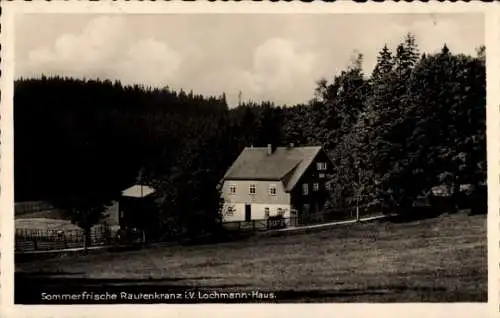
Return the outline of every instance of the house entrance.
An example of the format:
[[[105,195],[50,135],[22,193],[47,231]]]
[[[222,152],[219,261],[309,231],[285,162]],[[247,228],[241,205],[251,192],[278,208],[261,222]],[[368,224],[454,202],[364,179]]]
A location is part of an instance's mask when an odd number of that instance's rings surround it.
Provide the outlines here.
[[[245,221],[247,222],[251,221],[251,204],[245,204]]]

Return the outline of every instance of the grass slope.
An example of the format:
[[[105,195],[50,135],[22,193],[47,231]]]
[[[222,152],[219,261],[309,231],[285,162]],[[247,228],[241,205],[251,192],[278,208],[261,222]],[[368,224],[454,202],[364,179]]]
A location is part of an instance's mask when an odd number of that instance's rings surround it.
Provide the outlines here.
[[[487,302],[487,262],[486,217],[457,214],[407,223],[377,222],[342,226],[325,231],[307,234],[254,238],[244,241],[212,245],[156,248],[125,252],[90,255],[85,257],[67,256],[63,262],[59,259],[43,260],[29,263],[18,263],[16,267],[16,303],[22,302],[29,292],[37,293],[37,284],[48,290],[73,284],[79,288],[87,288],[93,284],[115,286],[120,285],[122,289],[136,289],[138,284],[161,287],[165,293],[168,288],[201,288],[214,290],[256,290],[281,292],[278,300],[285,302],[445,302]]]
[[[15,219],[16,228],[33,229],[45,229],[68,230],[79,229],[71,223],[69,215],[68,215],[57,209],[49,209],[49,210],[30,212],[16,212]],[[118,205],[115,203],[106,210],[100,223],[106,223],[110,225],[118,225]]]

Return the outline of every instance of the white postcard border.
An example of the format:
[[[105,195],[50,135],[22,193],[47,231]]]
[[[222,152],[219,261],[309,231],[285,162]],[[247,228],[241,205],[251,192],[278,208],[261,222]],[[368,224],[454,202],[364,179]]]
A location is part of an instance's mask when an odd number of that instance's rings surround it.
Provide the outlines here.
[[[123,317],[135,317],[139,315],[154,317],[193,317],[204,316],[229,317],[240,315],[267,317],[285,316],[290,317],[312,316],[317,317],[445,317],[493,317],[499,314],[499,203],[499,154],[500,58],[500,11],[498,5],[477,2],[467,3],[359,3],[343,1],[332,3],[318,2],[314,3],[218,2],[182,2],[102,1],[98,2],[78,1],[56,1],[48,2],[36,0],[32,2],[2,2],[1,33],[2,54],[1,101],[1,167],[0,171],[2,212],[1,219],[1,306],[0,315],[6,317],[86,317],[119,315]],[[51,306],[13,306],[13,231],[14,227],[13,212],[13,86],[15,56],[13,47],[14,35],[13,28],[15,15],[28,13],[39,14],[49,13],[136,14],[184,13],[189,14],[214,13],[280,13],[284,14],[301,13],[329,14],[334,13],[366,14],[385,13],[466,13],[479,12],[485,13],[487,58],[487,120],[488,176],[488,304],[457,303],[453,304],[351,304],[229,305],[149,305]]]

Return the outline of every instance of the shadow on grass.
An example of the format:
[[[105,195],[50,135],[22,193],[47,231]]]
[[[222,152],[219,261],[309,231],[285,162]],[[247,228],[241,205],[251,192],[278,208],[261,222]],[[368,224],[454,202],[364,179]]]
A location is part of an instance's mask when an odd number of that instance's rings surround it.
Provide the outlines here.
[[[419,221],[436,218],[445,213],[443,212],[438,212],[433,209],[426,207],[420,207],[416,208],[411,208],[406,210],[406,211],[395,214],[388,217],[386,221],[393,223],[407,223]]]
[[[231,264],[230,262],[209,261],[208,261],[206,262],[200,263],[198,264],[186,265],[185,268],[203,268],[211,266],[221,266]]]
[[[82,250],[64,251],[57,251],[59,250],[51,251],[46,251],[39,253],[30,253],[16,252],[14,258],[15,256],[15,263],[33,262],[45,260],[62,257],[73,256],[77,255],[78,256],[85,256],[91,254],[100,254],[112,252],[107,248],[103,248],[101,249],[91,249],[87,251]]]
[[[59,285],[63,286],[82,285],[100,285],[104,286],[108,285],[133,284],[160,284],[168,282],[173,282],[189,280],[203,280],[218,279],[218,277],[203,276],[185,277],[143,278],[132,279],[114,278],[86,278],[81,276],[84,272],[62,272],[64,271],[49,272],[39,271],[41,272],[21,273],[15,273],[16,285],[18,281],[22,282],[26,281],[28,282],[43,283],[48,286],[54,286]],[[80,277],[71,277],[76,275],[80,275]]]
[[[84,272],[76,272],[56,271],[39,271],[37,272],[32,272],[28,274],[26,273],[16,273],[16,275],[20,275],[24,277],[34,277],[32,278],[41,277],[62,276],[84,275]]]
[[[179,241],[179,244],[185,246],[191,246],[212,245],[221,244],[231,242],[244,241],[250,239],[255,235],[256,231],[240,231],[242,232],[227,230],[225,230],[218,233],[211,235],[203,237],[194,238],[190,238],[184,239]]]

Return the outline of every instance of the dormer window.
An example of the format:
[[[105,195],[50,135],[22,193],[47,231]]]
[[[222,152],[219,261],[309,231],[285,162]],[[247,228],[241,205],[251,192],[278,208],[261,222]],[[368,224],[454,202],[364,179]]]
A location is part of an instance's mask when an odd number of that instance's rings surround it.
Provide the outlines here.
[[[328,170],[327,169],[327,163],[325,162],[318,162],[317,165],[317,170],[322,171]]]
[[[256,192],[256,185],[254,184],[250,184],[249,189],[249,193],[251,194],[255,194]]]
[[[229,189],[230,194],[235,194],[236,192],[236,185],[232,184]]]
[[[273,196],[276,195],[276,184],[271,184],[269,187],[269,194]]]

